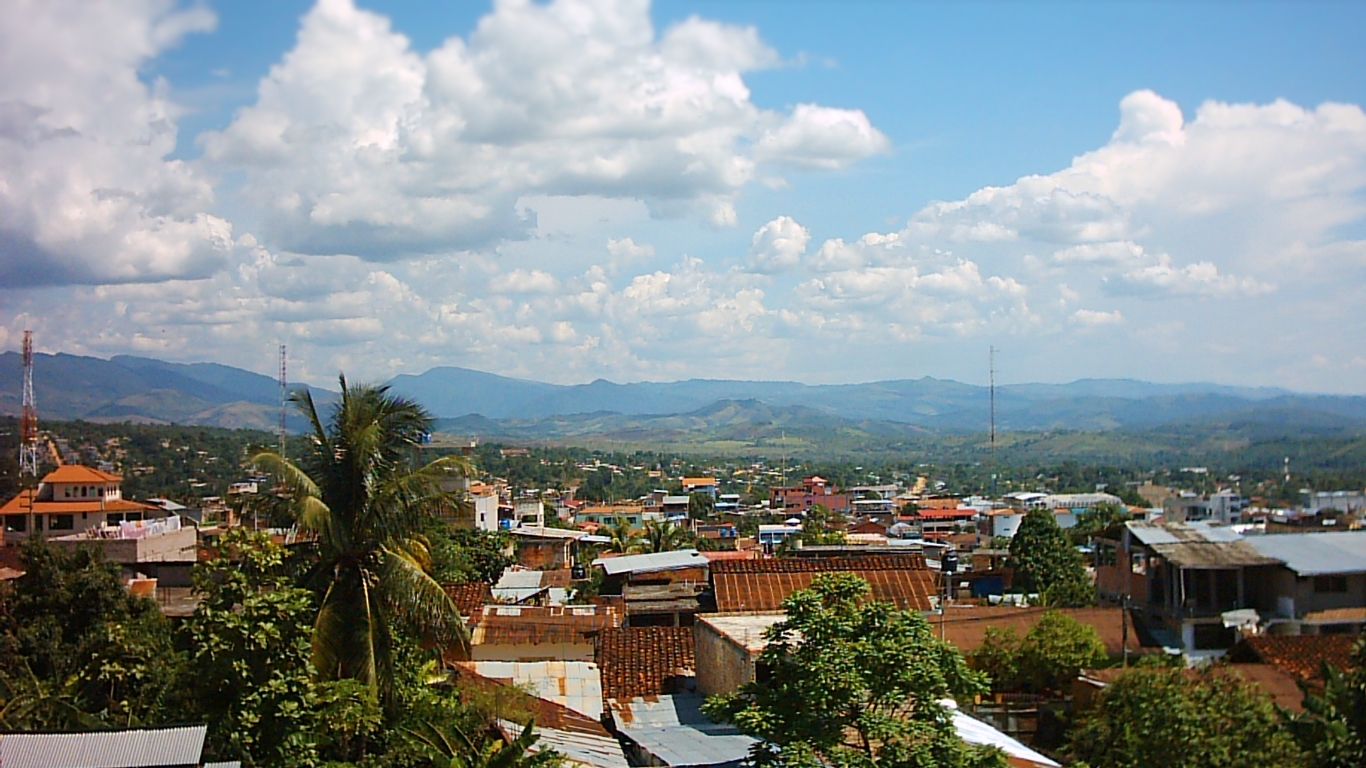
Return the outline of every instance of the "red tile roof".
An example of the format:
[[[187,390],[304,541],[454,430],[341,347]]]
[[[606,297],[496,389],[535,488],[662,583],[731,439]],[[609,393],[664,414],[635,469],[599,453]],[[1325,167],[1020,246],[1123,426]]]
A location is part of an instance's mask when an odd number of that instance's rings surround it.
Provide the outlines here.
[[[47,483],[121,483],[122,477],[93,468],[77,464],[65,464],[55,469],[43,477],[42,482]]]
[[[1347,634],[1324,635],[1262,636],[1245,638],[1229,653],[1232,661],[1248,661],[1270,664],[1302,680],[1312,680],[1320,677],[1323,663],[1328,663],[1339,669],[1345,669],[1351,666],[1351,649],[1360,636]]]
[[[483,582],[472,582],[457,584],[443,584],[443,589],[455,604],[460,614],[468,620],[480,615],[484,606],[489,603],[493,602],[490,585]]]
[[[742,561],[719,561],[712,564],[711,572],[718,612],[756,612],[780,610],[782,601],[794,591],[808,588],[817,573],[848,572],[859,576],[869,583],[873,599],[893,602],[901,609],[926,610],[931,608],[929,597],[937,592],[937,574],[924,568],[924,560],[918,555],[880,555],[842,558],[788,558]]]
[[[696,667],[693,630],[689,627],[646,627],[607,628],[598,634],[595,659],[600,671],[604,700],[611,699],[626,701],[636,697],[665,695],[673,692],[669,681],[680,676],[691,676]]]

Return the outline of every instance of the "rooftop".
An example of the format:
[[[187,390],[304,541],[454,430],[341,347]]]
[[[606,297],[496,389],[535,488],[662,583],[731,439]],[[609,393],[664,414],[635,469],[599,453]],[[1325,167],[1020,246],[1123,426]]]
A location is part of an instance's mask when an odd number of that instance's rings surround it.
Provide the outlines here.
[[[786,619],[785,613],[769,613],[767,614],[735,614],[731,615],[715,614],[698,616],[697,621],[710,627],[718,634],[728,639],[752,653],[760,652],[767,644],[765,636],[769,628]]]
[[[1230,568],[1280,564],[1280,559],[1262,554],[1239,534],[1229,528],[1185,523],[1151,523],[1132,521],[1125,524],[1132,536],[1173,564],[1185,568]]]
[[[443,589],[455,604],[459,613],[466,618],[471,618],[480,614],[484,605],[493,601],[492,593],[489,584],[482,582],[470,582],[459,584],[442,584]]]
[[[694,568],[706,568],[710,561],[694,549],[667,552],[594,559],[592,565],[601,566],[608,576],[626,573],[643,573]]]
[[[693,630],[688,627],[644,627],[607,628],[598,634],[595,656],[602,678],[603,699],[624,701],[643,696],[657,696],[672,692],[679,678],[692,676],[696,666]]]
[[[923,558],[918,553],[859,557],[809,558],[787,558],[752,560],[718,561],[712,564],[712,576],[718,613],[778,612],[784,599],[794,591],[807,588],[818,573],[851,572],[869,582],[873,599],[893,602],[901,609],[926,610],[931,608],[930,596],[937,590],[936,573],[925,569]]]
[[[610,708],[613,719],[619,731],[654,757],[658,764],[675,766],[698,765],[714,766],[743,764],[757,740],[741,733],[733,725],[713,723],[700,709],[704,698],[695,694],[637,697],[628,701],[614,702]]]
[[[988,628],[1011,629],[1021,638],[1034,626],[1048,609],[1038,607],[993,606],[950,606],[943,616],[933,615],[928,618],[938,633],[941,620],[945,620],[944,633],[947,640],[965,654],[981,646]],[[1064,614],[1095,629],[1110,655],[1119,657],[1124,651],[1123,615],[1119,607],[1095,607],[1091,608],[1061,609]],[[1127,647],[1131,652],[1140,652],[1141,646],[1140,637],[1130,616]]]
[[[472,643],[478,645],[514,645],[588,642],[587,636],[600,630],[621,625],[621,614],[613,606],[525,606],[485,605],[472,634]]]
[[[1264,663],[1272,665],[1292,675],[1299,680],[1312,680],[1320,677],[1323,663],[1327,663],[1339,669],[1350,667],[1352,646],[1359,636],[1346,634],[1328,634],[1326,635],[1260,636],[1244,638],[1230,651],[1229,658],[1234,661]]]
[[[1250,536],[1243,540],[1263,556],[1283,561],[1287,568],[1302,576],[1351,573],[1366,573],[1366,531],[1291,533]]]
[[[7,733],[0,737],[0,764],[7,768],[153,768],[163,766],[196,766],[200,764],[206,730],[204,725],[191,726],[65,733]]]
[[[118,483],[122,481],[122,477],[87,466],[76,464],[65,464],[58,467],[43,477],[42,483]]]

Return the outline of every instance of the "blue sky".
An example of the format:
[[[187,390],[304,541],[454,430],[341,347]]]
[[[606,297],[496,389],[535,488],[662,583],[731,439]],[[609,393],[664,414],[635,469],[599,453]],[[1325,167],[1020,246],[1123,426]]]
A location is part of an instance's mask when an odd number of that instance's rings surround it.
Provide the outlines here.
[[[303,377],[326,382],[339,370],[373,379],[447,363],[552,381],[779,378],[825,383],[929,375],[983,381],[987,346],[996,345],[1004,381],[1057,381],[1087,376],[1276,385],[1309,391],[1364,392],[1366,149],[1366,49],[1358,43],[1366,12],[1361,3],[1045,3],[591,2],[521,3],[241,2],[175,6],[153,0],[120,0],[95,13],[63,13],[58,2],[0,13],[0,41],[9,52],[0,100],[17,106],[0,138],[0,245],[0,332],[8,348],[31,326],[44,350],[220,361],[269,372],[274,343],[287,342]]]

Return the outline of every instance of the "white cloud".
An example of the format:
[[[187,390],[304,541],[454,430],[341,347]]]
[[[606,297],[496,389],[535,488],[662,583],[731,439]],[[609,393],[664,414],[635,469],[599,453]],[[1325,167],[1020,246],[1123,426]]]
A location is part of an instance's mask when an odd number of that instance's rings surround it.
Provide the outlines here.
[[[1234,296],[1256,296],[1274,290],[1274,286],[1249,278],[1239,278],[1221,274],[1216,266],[1209,262],[1200,262],[1179,268],[1172,265],[1169,257],[1163,254],[1155,264],[1125,272],[1121,277],[1123,287],[1133,291],[1156,294],[1183,295],[1199,295],[1215,297]]]
[[[559,289],[559,283],[553,275],[541,270],[515,269],[509,272],[497,275],[489,281],[489,290],[495,293],[552,293]]]
[[[1084,309],[1080,309],[1072,313],[1069,319],[1072,323],[1083,326],[1092,327],[1111,325],[1122,323],[1124,319],[1122,313],[1118,310],[1108,312]]]
[[[0,252],[0,284],[91,283],[149,280],[208,274],[224,264],[232,248],[232,226],[209,212],[215,196],[209,181],[181,161],[166,159],[176,144],[175,110],[161,81],[150,87],[139,79],[139,68],[190,33],[207,31],[215,25],[215,16],[201,5],[182,10],[160,0],[120,0],[93,4],[68,0],[16,0],[0,4]]]
[[[653,257],[656,253],[653,245],[647,243],[643,244],[638,244],[630,237],[616,239],[609,239],[606,244],[606,248],[611,261],[618,263],[636,261]]]
[[[753,236],[750,253],[750,265],[753,270],[763,273],[772,273],[790,270],[798,266],[810,240],[810,231],[788,216],[779,216],[761,227]]]
[[[779,60],[754,29],[691,18],[656,36],[645,0],[498,2],[467,40],[455,36],[423,57],[381,15],[358,9],[348,0],[321,0],[304,18],[297,44],[260,84],[257,102],[241,111],[228,129],[203,137],[207,157],[225,168],[241,168],[247,173],[246,199],[259,211],[274,245],[309,252],[352,252],[375,260],[477,245],[523,236],[532,224],[516,215],[515,200],[524,195],[594,195],[643,199],[660,215],[698,214],[717,227],[735,225],[733,199],[763,164],[838,168],[882,149],[886,141],[861,112],[801,104],[789,115],[755,107],[741,74]]]

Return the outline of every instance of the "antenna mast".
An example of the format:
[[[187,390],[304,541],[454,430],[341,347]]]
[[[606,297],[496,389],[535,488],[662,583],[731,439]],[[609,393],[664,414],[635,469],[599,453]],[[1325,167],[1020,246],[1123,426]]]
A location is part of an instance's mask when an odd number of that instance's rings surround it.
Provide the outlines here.
[[[990,438],[990,457],[992,468],[992,491],[995,495],[997,475],[996,456],[995,396],[994,377],[994,346],[989,346],[989,358]]]
[[[32,334],[32,330],[25,330],[22,349],[23,365],[21,427],[21,436],[19,454],[19,472],[21,476],[27,474],[36,477],[38,473],[37,444],[37,417],[33,386],[33,368],[34,364]]]
[[[284,457],[286,449],[286,416],[287,394],[287,366],[286,345],[280,343],[279,350],[279,397],[278,452],[280,456]]]

